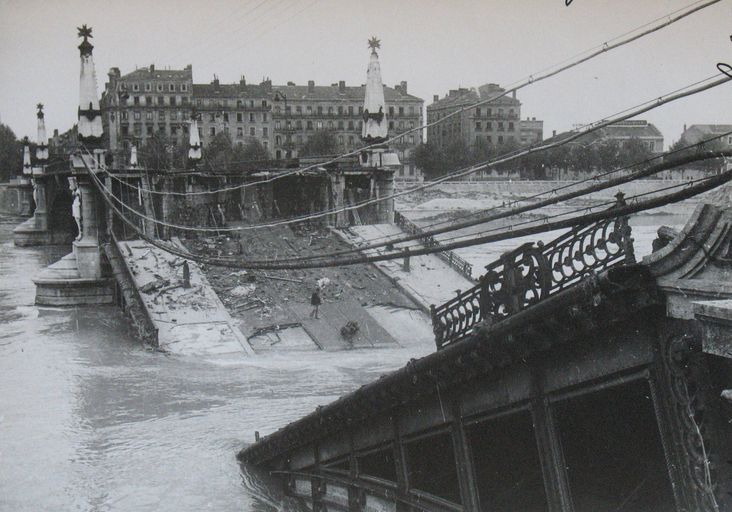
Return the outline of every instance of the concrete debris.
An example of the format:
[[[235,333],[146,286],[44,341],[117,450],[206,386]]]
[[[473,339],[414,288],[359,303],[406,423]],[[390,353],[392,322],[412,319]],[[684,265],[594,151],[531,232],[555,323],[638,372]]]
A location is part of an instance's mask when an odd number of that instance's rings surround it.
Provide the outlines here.
[[[247,297],[253,293],[256,289],[256,285],[250,284],[242,285],[236,286],[229,291],[230,294],[236,297]]]

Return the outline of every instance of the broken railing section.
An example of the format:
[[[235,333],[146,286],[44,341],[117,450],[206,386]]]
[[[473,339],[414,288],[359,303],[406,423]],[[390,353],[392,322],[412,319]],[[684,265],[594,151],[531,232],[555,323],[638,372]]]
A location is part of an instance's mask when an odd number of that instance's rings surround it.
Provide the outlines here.
[[[617,264],[635,263],[631,231],[627,216],[599,221],[589,225],[574,228],[548,243],[527,243],[505,254],[500,259],[485,267],[487,271],[479,280],[478,285],[464,292],[458,291],[456,297],[437,307],[431,305],[431,314],[437,349],[441,349],[471,334],[475,326],[481,322],[494,323],[519,312],[555,293],[567,288],[587,276],[598,272]]]
[[[476,282],[472,276],[472,265],[452,251],[446,250],[445,251],[437,252],[436,255],[457,271],[472,281]],[[394,211],[394,221],[396,225],[409,234],[414,235],[421,235],[425,232],[421,228],[398,211]],[[431,235],[425,235],[420,237],[420,243],[428,248],[437,247],[441,245],[437,239]]]

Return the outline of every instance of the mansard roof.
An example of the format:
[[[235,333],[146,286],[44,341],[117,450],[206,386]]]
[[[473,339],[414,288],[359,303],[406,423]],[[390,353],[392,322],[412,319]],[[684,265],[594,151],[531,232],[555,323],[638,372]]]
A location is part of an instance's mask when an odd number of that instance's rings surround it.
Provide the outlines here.
[[[316,85],[312,87],[305,85],[274,85],[272,89],[285,95],[289,101],[301,101],[305,100],[318,101],[341,101],[363,102],[365,95],[365,85],[339,87],[338,84],[329,86]],[[404,101],[423,102],[421,98],[405,93],[399,89],[387,86],[384,86],[385,102],[391,102]]]

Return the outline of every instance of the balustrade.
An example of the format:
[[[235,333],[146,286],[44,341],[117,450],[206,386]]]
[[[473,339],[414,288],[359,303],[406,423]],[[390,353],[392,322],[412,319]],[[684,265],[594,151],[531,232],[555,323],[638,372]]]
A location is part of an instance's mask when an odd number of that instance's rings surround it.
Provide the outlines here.
[[[494,323],[518,312],[578,282],[587,276],[601,271],[617,264],[635,262],[631,233],[627,216],[603,220],[589,225],[574,228],[548,243],[526,243],[485,267],[487,271],[476,286],[464,292],[459,291],[456,297],[437,307],[432,306],[431,313],[437,348],[440,349],[469,335],[480,322],[488,320]]]

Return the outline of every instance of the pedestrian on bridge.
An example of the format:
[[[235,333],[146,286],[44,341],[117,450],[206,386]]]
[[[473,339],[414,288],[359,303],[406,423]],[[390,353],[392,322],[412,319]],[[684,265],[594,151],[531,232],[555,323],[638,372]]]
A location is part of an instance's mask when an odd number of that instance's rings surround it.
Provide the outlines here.
[[[319,307],[322,303],[320,286],[316,286],[311,296],[311,305],[314,307],[310,314],[310,318],[319,319],[318,312],[319,314]]]

